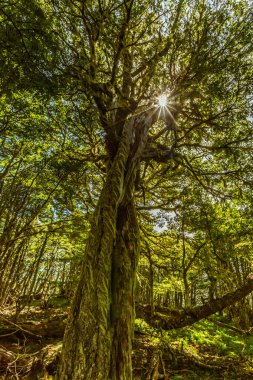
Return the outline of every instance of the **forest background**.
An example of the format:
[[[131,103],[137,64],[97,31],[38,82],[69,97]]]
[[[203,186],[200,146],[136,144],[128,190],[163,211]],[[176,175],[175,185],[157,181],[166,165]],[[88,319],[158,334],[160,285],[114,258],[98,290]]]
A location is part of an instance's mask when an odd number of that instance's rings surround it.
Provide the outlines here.
[[[252,261],[252,83],[252,10],[250,1],[202,1],[70,0],[1,1],[0,12],[0,110],[1,114],[0,169],[0,301],[2,309],[15,307],[10,321],[18,327],[27,305],[35,307],[59,306],[55,298],[72,303],[57,378],[62,379],[132,379],[132,336],[136,308],[137,319],[135,329],[153,335],[161,328],[170,329],[186,326],[220,310],[216,323],[231,324],[239,335],[248,333],[252,325]],[[140,372],[147,377],[167,375],[160,341]],[[165,104],[158,103],[161,95]],[[203,321],[205,332],[209,328]],[[173,362],[173,354],[168,361]]]

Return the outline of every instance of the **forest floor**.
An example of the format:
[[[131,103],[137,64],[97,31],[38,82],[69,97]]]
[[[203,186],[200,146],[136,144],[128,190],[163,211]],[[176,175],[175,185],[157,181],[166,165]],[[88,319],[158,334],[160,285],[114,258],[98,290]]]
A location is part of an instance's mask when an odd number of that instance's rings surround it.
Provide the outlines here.
[[[244,332],[238,329],[233,330],[227,321],[217,316],[210,320],[203,320],[191,326],[167,332],[162,331],[151,328],[141,319],[136,319],[133,358],[134,380],[155,380],[162,379],[166,380],[195,379],[205,380],[212,379],[241,380],[253,379],[253,332]],[[14,318],[14,309],[10,308],[1,311],[0,316],[0,379],[49,380],[53,379],[60,355],[63,331],[67,313],[67,307],[53,308],[43,311],[38,307],[33,306],[24,308],[17,319]],[[217,324],[226,322],[223,327]]]

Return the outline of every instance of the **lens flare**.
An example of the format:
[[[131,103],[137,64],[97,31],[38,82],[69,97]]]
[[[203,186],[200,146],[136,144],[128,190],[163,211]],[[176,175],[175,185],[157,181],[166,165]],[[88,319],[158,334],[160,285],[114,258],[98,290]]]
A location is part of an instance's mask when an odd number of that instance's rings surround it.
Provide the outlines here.
[[[158,103],[160,107],[166,107],[167,103],[167,96],[163,94],[162,96],[161,94],[158,98]]]

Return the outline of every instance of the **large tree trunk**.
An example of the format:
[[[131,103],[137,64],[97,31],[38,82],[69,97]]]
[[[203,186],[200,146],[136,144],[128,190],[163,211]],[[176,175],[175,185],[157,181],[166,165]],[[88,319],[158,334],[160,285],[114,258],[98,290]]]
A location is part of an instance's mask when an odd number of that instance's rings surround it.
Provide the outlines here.
[[[134,288],[135,274],[139,252],[139,234],[133,197],[135,177],[139,162],[136,153],[138,149],[133,149],[132,138],[134,133],[133,120],[126,122],[117,153],[112,163],[96,209],[93,223],[87,245],[79,284],[75,295],[65,333],[62,357],[57,379],[90,380],[131,380],[131,344],[134,316]]]

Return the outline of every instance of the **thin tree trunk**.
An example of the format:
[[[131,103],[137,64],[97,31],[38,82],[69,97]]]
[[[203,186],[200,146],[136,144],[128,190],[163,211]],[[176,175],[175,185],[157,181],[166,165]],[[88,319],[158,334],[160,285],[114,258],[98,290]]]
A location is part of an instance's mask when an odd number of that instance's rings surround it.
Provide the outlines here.
[[[184,291],[184,297],[185,307],[187,308],[191,306],[191,305],[190,288],[188,282],[187,276],[187,272],[184,271],[183,274]]]

